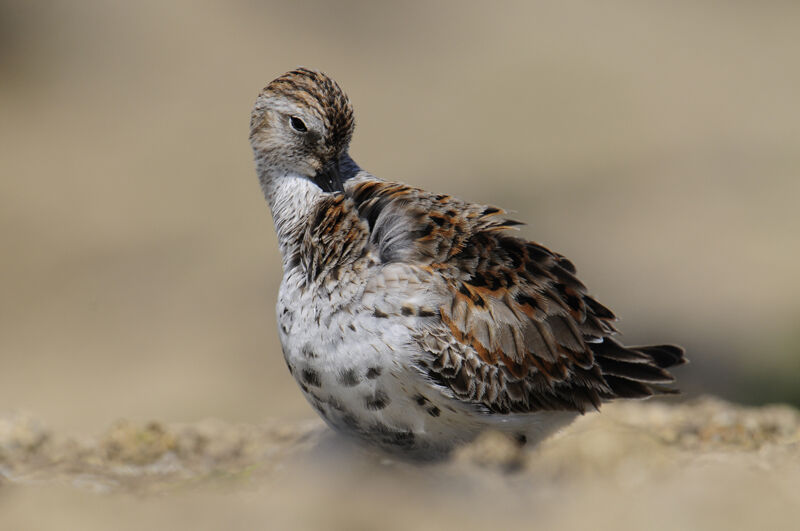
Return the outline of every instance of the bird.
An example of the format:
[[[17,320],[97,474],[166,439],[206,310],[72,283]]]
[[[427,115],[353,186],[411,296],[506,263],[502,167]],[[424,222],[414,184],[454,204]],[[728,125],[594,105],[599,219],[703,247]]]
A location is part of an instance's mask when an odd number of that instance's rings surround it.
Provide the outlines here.
[[[569,258],[514,233],[521,223],[510,218],[505,210],[379,178],[362,169],[348,153],[355,126],[353,104],[335,80],[319,70],[299,67],[272,80],[258,95],[251,114],[249,134],[258,179],[273,218],[283,270],[276,309],[279,338],[286,364],[306,399],[331,428],[372,448],[413,459],[441,459],[487,430],[500,431],[521,444],[535,445],[581,415],[615,399],[636,399],[677,392],[669,368],[686,363],[684,349],[673,345],[625,346],[618,340],[614,313],[588,293]]]

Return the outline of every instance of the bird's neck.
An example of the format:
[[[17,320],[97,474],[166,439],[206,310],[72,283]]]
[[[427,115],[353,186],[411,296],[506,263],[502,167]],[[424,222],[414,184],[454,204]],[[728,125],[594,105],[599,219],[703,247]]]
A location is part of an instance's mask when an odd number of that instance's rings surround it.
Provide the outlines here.
[[[310,216],[314,213],[318,204],[327,194],[316,184],[306,177],[274,168],[267,160],[256,157],[257,171],[263,192],[272,214],[281,254],[284,272],[298,265],[300,251]],[[343,179],[349,180],[363,173],[356,163],[346,153],[342,158],[340,165]]]
[[[309,217],[324,194],[320,188],[308,179],[299,175],[283,174],[274,175],[267,179],[261,179],[262,188],[272,214],[283,264],[283,270],[287,271],[298,264],[299,253]]]

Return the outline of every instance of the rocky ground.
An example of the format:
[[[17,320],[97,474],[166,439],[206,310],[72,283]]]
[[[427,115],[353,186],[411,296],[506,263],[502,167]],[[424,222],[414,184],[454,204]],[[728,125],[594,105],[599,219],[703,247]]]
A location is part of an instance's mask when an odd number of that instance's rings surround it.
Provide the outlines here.
[[[488,433],[444,463],[414,466],[362,451],[331,435],[319,421],[233,425],[214,420],[191,424],[133,423],[121,420],[99,437],[79,438],[54,433],[31,417],[17,415],[0,418],[0,529],[138,529],[144,527],[209,528],[407,529],[479,529],[498,524],[548,528],[680,529],[695,528],[751,529],[756,527],[796,529],[800,521],[800,411],[784,406],[747,408],[708,398],[681,404],[646,402],[611,404],[600,414],[589,414],[539,447],[521,451],[499,434]]]

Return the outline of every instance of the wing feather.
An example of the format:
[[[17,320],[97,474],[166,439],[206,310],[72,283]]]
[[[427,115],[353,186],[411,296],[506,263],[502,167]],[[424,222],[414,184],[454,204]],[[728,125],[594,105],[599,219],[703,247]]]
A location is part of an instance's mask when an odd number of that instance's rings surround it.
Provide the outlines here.
[[[613,338],[615,314],[588,294],[571,261],[540,244],[509,235],[506,231],[520,223],[505,218],[505,212],[495,207],[472,204],[444,195],[436,195],[404,185],[369,179],[348,183],[347,190],[360,216],[370,228],[370,242],[383,263],[403,262],[417,268],[441,288],[443,295],[435,326],[420,327],[415,337],[423,354],[419,369],[431,381],[453,397],[499,413],[556,410],[585,411],[613,398],[645,397],[674,391],[664,386],[674,379],[665,369],[685,362],[682,349],[671,345],[625,347]]]

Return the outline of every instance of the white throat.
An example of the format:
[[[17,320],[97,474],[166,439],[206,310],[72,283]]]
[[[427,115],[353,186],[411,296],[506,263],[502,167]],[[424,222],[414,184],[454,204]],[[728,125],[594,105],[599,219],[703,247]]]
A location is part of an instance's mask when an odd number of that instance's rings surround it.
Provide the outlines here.
[[[303,233],[310,216],[317,204],[325,194],[318,186],[305,177],[293,174],[283,174],[262,181],[262,188],[272,214],[282,257],[284,272],[296,264],[302,242]]]

